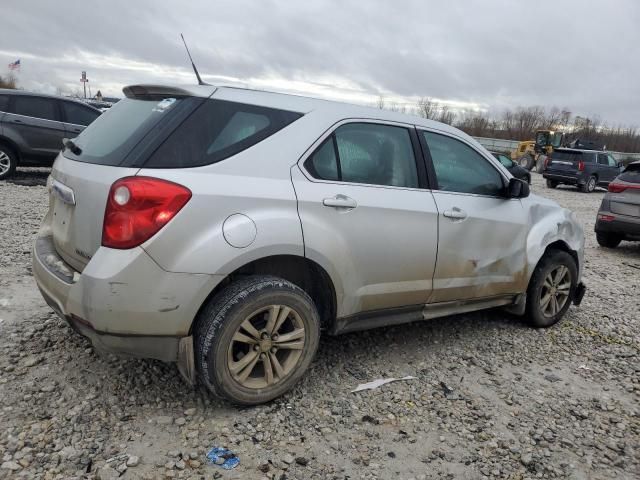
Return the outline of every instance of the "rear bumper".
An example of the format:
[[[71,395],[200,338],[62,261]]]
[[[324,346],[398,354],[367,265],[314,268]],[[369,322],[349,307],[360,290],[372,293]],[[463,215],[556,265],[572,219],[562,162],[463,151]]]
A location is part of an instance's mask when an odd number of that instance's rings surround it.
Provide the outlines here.
[[[89,339],[97,349],[114,353],[146,358],[154,358],[165,361],[177,361],[179,340],[189,335],[192,322],[200,307],[219,280],[218,276],[164,272],[140,247],[128,250],[99,249],[82,273],[76,272],[56,254],[51,236],[41,236],[35,242],[32,258],[34,278],[45,300],[58,315],[68,321],[75,330]]]
[[[543,178],[547,179],[561,183],[572,185],[583,185],[586,183],[586,179],[581,176],[578,176],[569,174],[565,174],[558,172],[545,171],[543,174]]]
[[[595,228],[595,232],[600,233],[613,233],[636,238],[640,238],[640,218],[626,216],[603,211],[599,211],[598,214],[611,215],[615,217],[615,219],[611,221],[603,221],[599,219],[596,220]]]

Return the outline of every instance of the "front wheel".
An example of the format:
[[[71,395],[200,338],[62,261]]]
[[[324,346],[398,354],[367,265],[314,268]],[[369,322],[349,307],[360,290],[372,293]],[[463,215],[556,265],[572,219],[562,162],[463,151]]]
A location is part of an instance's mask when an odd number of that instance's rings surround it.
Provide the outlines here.
[[[530,324],[537,328],[543,328],[551,326],[558,322],[565,314],[569,307],[573,298],[577,284],[577,267],[574,259],[569,253],[558,250],[552,250],[543,257],[534,271],[527,293],[527,315]]]
[[[529,171],[532,169],[535,163],[535,160],[533,156],[529,154],[524,154],[518,161],[519,165]]]
[[[615,248],[621,243],[622,239],[620,235],[609,233],[600,232],[596,232],[596,238],[599,245],[606,248]]]
[[[546,186],[549,188],[553,189],[557,187],[559,182],[548,179],[546,181]]]
[[[241,405],[255,405],[273,400],[288,391],[302,377],[315,355],[318,346],[320,333],[320,319],[313,301],[303,290],[283,279],[270,276],[251,276],[234,282],[214,297],[198,316],[195,332],[195,359],[200,381],[213,393]]]

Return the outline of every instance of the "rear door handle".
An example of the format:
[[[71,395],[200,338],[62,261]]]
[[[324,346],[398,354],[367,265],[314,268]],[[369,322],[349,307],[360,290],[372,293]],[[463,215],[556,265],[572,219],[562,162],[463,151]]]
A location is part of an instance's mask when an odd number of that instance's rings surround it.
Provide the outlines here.
[[[357,202],[353,199],[344,195],[339,194],[331,198],[327,198],[323,199],[323,205],[328,207],[341,208],[345,208],[352,209],[357,207]]]
[[[443,212],[443,215],[448,218],[455,220],[463,220],[467,218],[467,213],[457,207],[453,207],[451,210],[447,210]]]

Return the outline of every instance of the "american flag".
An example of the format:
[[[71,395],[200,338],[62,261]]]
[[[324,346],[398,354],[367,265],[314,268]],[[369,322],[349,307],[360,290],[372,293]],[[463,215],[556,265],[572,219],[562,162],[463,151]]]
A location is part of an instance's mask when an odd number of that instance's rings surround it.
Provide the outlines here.
[[[21,65],[20,59],[17,59],[15,62],[8,64],[8,68],[11,70],[19,70]]]

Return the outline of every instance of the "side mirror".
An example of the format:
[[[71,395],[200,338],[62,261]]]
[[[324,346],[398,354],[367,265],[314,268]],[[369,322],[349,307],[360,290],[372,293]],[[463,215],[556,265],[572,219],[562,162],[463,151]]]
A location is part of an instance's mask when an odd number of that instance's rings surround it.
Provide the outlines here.
[[[506,193],[508,198],[525,198],[529,196],[530,192],[530,188],[527,182],[516,178],[510,178]]]
[[[624,166],[623,162],[618,162],[617,165],[620,169],[621,168]]]

